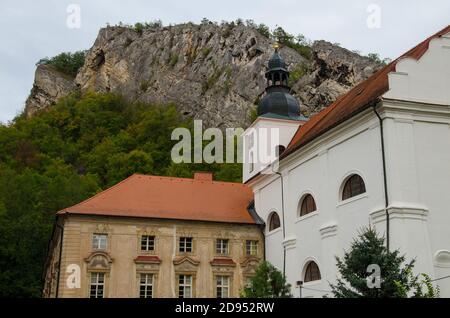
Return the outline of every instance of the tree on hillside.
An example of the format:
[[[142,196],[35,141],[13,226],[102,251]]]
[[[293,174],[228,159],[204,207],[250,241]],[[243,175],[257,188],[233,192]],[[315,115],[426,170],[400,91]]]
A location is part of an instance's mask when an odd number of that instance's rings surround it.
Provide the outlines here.
[[[412,272],[415,260],[412,260],[405,264],[405,257],[397,250],[389,252],[384,244],[384,238],[378,236],[375,230],[371,228],[365,228],[353,242],[349,251],[345,252],[343,259],[336,257],[338,270],[341,277],[338,279],[336,284],[330,284],[334,297],[341,298],[358,298],[362,297],[373,298],[402,298],[410,296],[415,297],[432,298],[438,296],[438,290],[433,287],[428,276],[424,274],[415,277]],[[373,269],[374,264],[380,268],[379,276]],[[376,284],[377,274],[379,278],[379,285]]]
[[[58,70],[63,73],[74,77],[77,73],[79,69],[83,66],[85,59],[86,51],[78,51],[73,53],[68,52],[64,52],[57,55],[51,58],[44,58],[38,61],[37,65],[42,64],[55,66],[54,67]]]
[[[263,261],[259,266],[256,271],[255,276],[251,278],[249,285],[245,287],[241,295],[242,297],[247,298],[285,298],[292,297],[290,290],[291,286],[286,283],[285,277],[283,277],[282,273],[267,261]]]

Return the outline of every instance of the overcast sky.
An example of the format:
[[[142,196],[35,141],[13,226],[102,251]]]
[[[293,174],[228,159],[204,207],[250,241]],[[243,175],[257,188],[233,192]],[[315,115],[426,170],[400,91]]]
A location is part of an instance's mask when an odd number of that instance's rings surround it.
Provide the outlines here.
[[[313,40],[323,39],[366,54],[371,52],[378,53],[383,57],[395,58],[427,37],[450,24],[450,1],[446,0],[409,1],[403,0],[342,0],[338,1],[312,0],[303,1],[289,0],[254,1],[244,0],[197,0],[174,1],[170,0],[148,1],[138,0],[88,0],[84,1],[46,0],[0,0],[0,122],[7,122],[22,110],[33,83],[35,64],[40,58],[53,56],[61,52],[73,51],[91,48],[99,29],[109,23],[113,25],[120,21],[131,24],[142,21],[162,20],[164,25],[191,21],[198,23],[204,17],[214,21],[242,19],[251,19],[258,23],[264,23],[272,28],[278,25],[293,34],[302,34]],[[77,4],[80,9],[80,28],[71,28],[67,27],[68,7],[72,4]]]

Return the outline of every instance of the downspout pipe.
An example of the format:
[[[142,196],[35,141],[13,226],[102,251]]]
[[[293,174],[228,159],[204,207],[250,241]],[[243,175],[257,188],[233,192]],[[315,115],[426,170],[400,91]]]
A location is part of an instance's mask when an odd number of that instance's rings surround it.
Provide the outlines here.
[[[285,229],[285,213],[284,194],[284,182],[283,177],[281,173],[277,171],[274,171],[276,174],[280,176],[281,184],[281,198],[282,204],[281,208],[282,220],[282,226],[283,240],[284,241],[286,236]],[[283,241],[283,278],[284,276],[285,278],[286,266],[286,248]]]
[[[383,129],[383,119],[377,111],[376,108],[378,103],[374,103],[373,106],[373,110],[377,117],[379,121],[380,129],[381,149],[382,155],[383,175],[384,187],[385,209],[386,221],[386,245],[388,252],[390,249],[390,220],[388,208],[389,204],[388,190],[387,185],[386,161],[385,156],[384,132]]]

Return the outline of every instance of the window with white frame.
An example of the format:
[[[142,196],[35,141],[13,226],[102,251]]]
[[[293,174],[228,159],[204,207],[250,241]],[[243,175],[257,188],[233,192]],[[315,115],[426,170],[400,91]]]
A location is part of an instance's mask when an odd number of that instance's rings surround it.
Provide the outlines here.
[[[142,235],[141,238],[141,251],[154,251],[155,245],[155,238],[154,236],[146,235]]]
[[[216,276],[216,294],[217,298],[228,298],[231,296],[229,295],[230,289],[230,277],[228,276]]]
[[[94,233],[93,235],[92,246],[94,250],[106,250],[107,248],[107,234],[100,234]]]
[[[141,298],[152,298],[153,296],[153,286],[154,274],[144,273],[140,275],[139,296]]]
[[[247,240],[246,243],[246,255],[249,256],[257,256],[258,252],[258,241],[256,240]]]
[[[229,240],[227,239],[217,239],[216,242],[216,252],[217,254],[226,255],[229,253]]]
[[[181,298],[191,298],[192,296],[192,282],[193,280],[192,275],[179,275],[178,280],[178,297]]]
[[[90,298],[103,298],[104,296],[105,277],[105,273],[96,272],[94,272],[90,274]]]
[[[183,253],[187,253],[192,252],[193,248],[192,239],[192,237],[180,237],[179,242],[179,252]]]

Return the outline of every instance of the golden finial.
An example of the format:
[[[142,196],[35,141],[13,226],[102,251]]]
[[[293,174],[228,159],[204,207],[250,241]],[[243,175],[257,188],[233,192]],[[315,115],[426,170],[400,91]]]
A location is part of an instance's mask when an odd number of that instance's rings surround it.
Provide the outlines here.
[[[280,47],[279,43],[277,42],[276,41],[273,45],[273,47],[276,53],[277,51],[278,53],[278,51]]]

